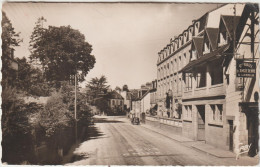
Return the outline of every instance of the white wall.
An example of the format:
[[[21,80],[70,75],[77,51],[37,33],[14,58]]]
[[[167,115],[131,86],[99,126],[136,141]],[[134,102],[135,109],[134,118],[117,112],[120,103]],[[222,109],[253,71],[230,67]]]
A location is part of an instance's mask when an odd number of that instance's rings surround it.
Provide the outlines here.
[[[234,15],[234,8],[233,10],[234,4],[228,4],[216,10],[209,13],[208,18],[208,22],[206,27],[217,28],[219,27],[220,17],[222,15]],[[243,9],[245,5],[243,4],[236,4],[236,16],[241,16]]]
[[[144,112],[146,113],[147,112],[145,111],[150,109],[150,100],[151,96],[149,92],[141,101],[141,113]]]

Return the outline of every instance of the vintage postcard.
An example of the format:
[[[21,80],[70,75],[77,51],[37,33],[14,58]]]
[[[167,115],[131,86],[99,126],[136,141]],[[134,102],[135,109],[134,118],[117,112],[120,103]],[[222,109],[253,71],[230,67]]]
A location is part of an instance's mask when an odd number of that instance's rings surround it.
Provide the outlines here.
[[[1,100],[2,165],[100,165],[109,166],[113,165],[164,166],[252,166],[259,164],[259,14],[259,3],[231,3],[132,2],[12,2],[2,3],[2,43]]]

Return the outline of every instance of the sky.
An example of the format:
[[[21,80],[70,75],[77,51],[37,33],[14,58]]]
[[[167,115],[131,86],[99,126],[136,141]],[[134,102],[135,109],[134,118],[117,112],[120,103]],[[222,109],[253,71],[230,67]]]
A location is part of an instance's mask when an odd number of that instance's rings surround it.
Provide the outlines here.
[[[21,32],[20,36],[23,40],[19,47],[15,48],[15,57],[28,57],[30,53],[28,49],[31,34],[38,18],[42,16],[48,20],[43,26],[48,28],[48,25],[57,26],[65,26],[69,25],[73,28],[78,30],[85,35],[87,42],[91,44],[93,49],[92,53],[96,59],[96,63],[94,67],[87,75],[86,80],[82,85],[83,87],[91,78],[103,75],[107,77],[108,83],[113,89],[117,86],[121,87],[126,83],[130,89],[139,89],[141,85],[156,79],[157,73],[156,63],[157,63],[158,52],[164,48],[169,43],[171,38],[180,34],[192,23],[192,20],[199,18],[208,11],[217,8],[221,4],[197,4],[163,3],[4,3],[2,9],[10,20],[16,32]]]

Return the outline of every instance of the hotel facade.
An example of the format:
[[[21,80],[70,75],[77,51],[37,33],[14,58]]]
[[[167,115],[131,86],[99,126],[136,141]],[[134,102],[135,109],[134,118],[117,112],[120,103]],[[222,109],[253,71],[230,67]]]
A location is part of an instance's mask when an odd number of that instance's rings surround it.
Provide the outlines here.
[[[181,127],[181,134],[194,140],[203,141],[218,148],[235,152],[239,152],[240,145],[251,144],[251,154],[254,155],[258,150],[258,114],[259,88],[258,84],[259,58],[259,25],[259,12],[258,5],[250,4],[228,4],[205,14],[197,20],[193,20],[191,25],[180,34],[171,39],[169,43],[158,53],[157,70],[157,100],[158,108],[157,113],[160,118],[167,117],[175,121],[179,121],[178,127]],[[242,66],[252,74],[240,74],[239,71]],[[171,96],[170,107],[166,107],[166,96]],[[243,68],[242,73],[246,71]]]

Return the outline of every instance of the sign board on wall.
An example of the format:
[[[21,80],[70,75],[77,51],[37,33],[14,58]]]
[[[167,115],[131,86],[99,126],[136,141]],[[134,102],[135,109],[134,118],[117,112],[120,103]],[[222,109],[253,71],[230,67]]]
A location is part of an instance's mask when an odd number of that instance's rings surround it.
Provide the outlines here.
[[[236,65],[236,76],[239,77],[248,77],[250,78],[255,77],[256,73],[256,63],[254,62],[248,62],[242,59],[240,60],[241,59],[237,60]]]

